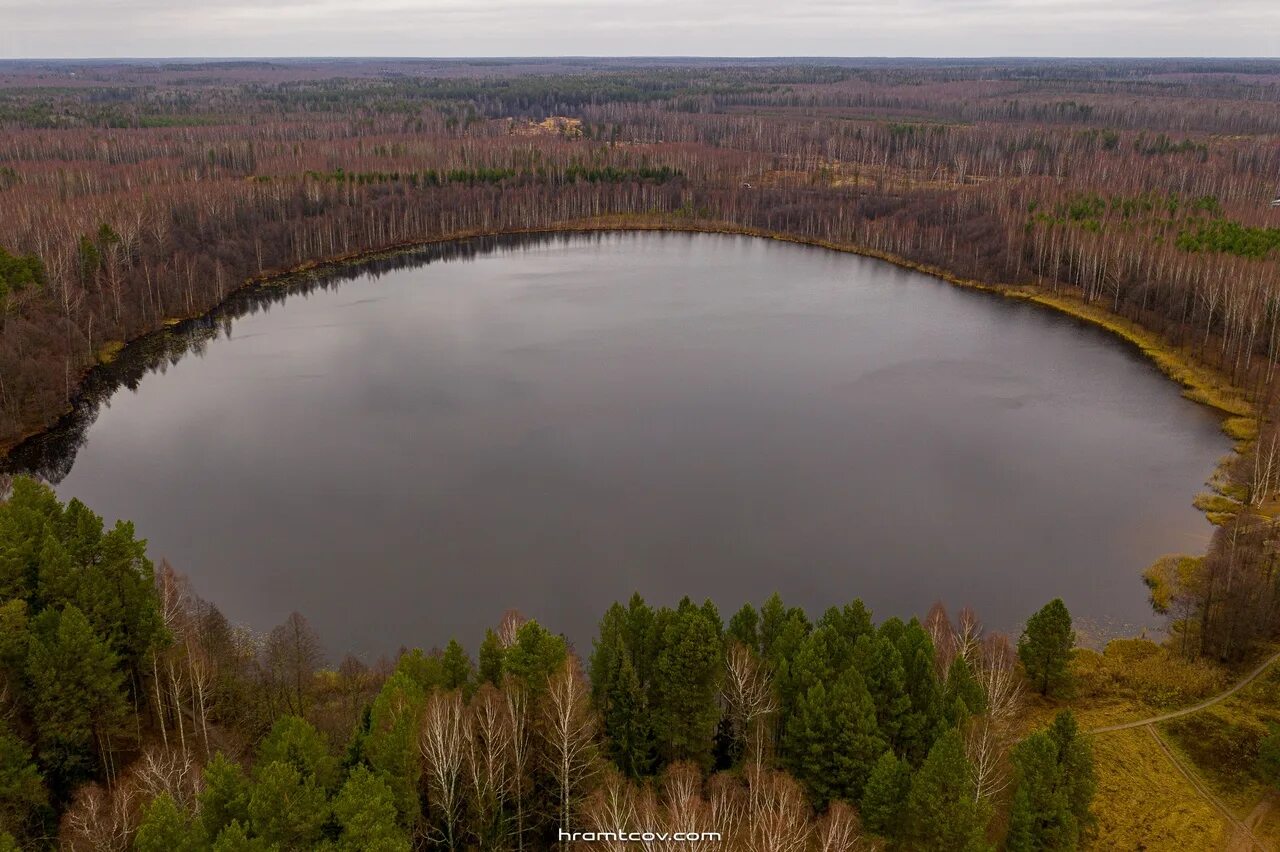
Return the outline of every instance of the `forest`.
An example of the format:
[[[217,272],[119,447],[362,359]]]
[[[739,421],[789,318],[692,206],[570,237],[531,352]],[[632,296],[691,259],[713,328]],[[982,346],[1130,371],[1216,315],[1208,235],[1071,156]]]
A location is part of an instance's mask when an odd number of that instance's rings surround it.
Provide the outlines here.
[[[1052,603],[1018,643],[986,635],[972,612],[878,623],[856,603],[812,617],[774,600],[722,619],[712,606],[649,607],[641,600],[603,615],[595,647],[568,648],[562,638],[515,614],[505,617],[473,661],[457,643],[372,664],[325,653],[300,615],[268,636],[252,636],[224,619],[168,566],[153,567],[127,524],[107,530],[86,506],[60,503],[43,486],[15,479],[0,512],[0,847],[63,843],[70,848],[540,848],[563,826],[710,826],[730,838],[728,849],[1076,849],[1094,825],[1089,748],[1067,707],[1132,688],[1146,707],[1193,699],[1266,654],[1280,636],[1280,63],[1262,60],[0,62],[0,449],[17,455],[60,421],[93,419],[92,391],[125,345],[181,328],[193,341],[208,311],[264,283],[462,236],[637,228],[728,231],[851,250],[1026,299],[1113,329],[1220,413],[1236,447],[1197,502],[1217,526],[1208,553],[1168,556],[1144,573],[1155,610],[1169,617],[1168,641],[1132,659],[1158,660],[1176,685],[1137,683],[1157,665],[1071,655],[1070,618]],[[1269,776],[1280,743],[1267,729],[1268,715],[1226,735],[1219,751],[1201,754],[1200,765],[1230,763]],[[1182,729],[1188,749],[1217,740]]]
[[[606,611],[589,655],[513,610],[486,634],[474,660],[456,640],[427,652],[409,648],[369,666],[351,656],[330,667],[319,638],[298,613],[264,637],[233,626],[166,563],[153,567],[130,523],[110,527],[75,498],[63,505],[46,485],[20,477],[0,510],[0,584],[4,630],[0,658],[0,848],[173,849],[540,849],[554,847],[560,831],[699,835],[697,847],[760,850],[987,849],[998,839],[1007,850],[1075,848],[1088,827],[1095,783],[1090,747],[1069,710],[1060,711],[1044,729],[1021,735],[1024,693],[1059,694],[1067,685],[1073,635],[1069,612],[1056,600],[1032,617],[1016,646],[965,609],[954,622],[939,605],[923,621],[889,618],[877,624],[860,601],[829,609],[816,619],[774,596],[758,607],[746,604],[726,621],[711,602],[654,608],[637,596]],[[653,838],[646,848],[684,848],[689,842]]]

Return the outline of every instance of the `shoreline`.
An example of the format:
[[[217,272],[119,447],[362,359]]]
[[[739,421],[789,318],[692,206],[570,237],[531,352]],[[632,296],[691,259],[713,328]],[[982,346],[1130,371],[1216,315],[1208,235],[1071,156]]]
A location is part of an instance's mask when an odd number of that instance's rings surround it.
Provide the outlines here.
[[[965,278],[950,271],[874,249],[718,221],[667,222],[642,214],[625,214],[586,220],[572,220],[552,226],[501,230],[467,231],[440,237],[395,244],[331,258],[305,261],[289,269],[248,277],[207,310],[188,316],[167,318],[157,327],[126,341],[107,341],[99,351],[97,362],[84,368],[78,377],[75,394],[66,410],[53,422],[0,444],[0,461],[7,461],[21,446],[66,426],[85,402],[91,379],[100,371],[108,370],[123,350],[191,322],[206,320],[248,290],[287,284],[300,277],[358,267],[379,259],[395,257],[421,248],[482,238],[585,233],[660,231],[674,233],[703,233],[753,237],[815,247],[880,260],[904,269],[925,274],[961,288],[1022,300],[1103,329],[1136,349],[1164,375],[1180,385],[1186,398],[1214,410],[1222,419],[1221,429],[1234,443],[1232,452],[1206,477],[1206,486],[1221,494],[1212,483],[1228,481],[1223,468],[1248,449],[1257,431],[1260,414],[1259,407],[1217,370],[1199,362],[1191,353],[1169,345],[1160,335],[1102,307],[1070,295],[1048,292],[1035,285],[1003,285]],[[1196,506],[1214,523],[1213,513],[1200,506],[1198,497]]]

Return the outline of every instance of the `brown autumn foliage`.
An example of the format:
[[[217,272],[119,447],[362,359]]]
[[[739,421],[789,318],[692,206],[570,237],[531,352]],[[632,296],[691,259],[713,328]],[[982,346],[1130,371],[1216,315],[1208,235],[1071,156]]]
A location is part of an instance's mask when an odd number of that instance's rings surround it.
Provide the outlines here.
[[[878,252],[982,282],[1028,285],[1093,304],[1140,325],[1213,367],[1270,412],[1280,345],[1280,208],[1270,206],[1280,169],[1280,63],[1251,60],[753,63],[642,61],[469,63],[407,60],[151,65],[10,63],[0,82],[0,448],[47,427],[76,403],[83,373],[129,341],[179,318],[200,316],[250,280],[387,249],[458,236],[574,227],[633,226],[745,230]],[[1223,529],[1193,583],[1195,651],[1225,658],[1241,656],[1280,621],[1269,536],[1248,531],[1280,488],[1274,429],[1263,423],[1261,439],[1234,469],[1236,526]],[[276,660],[284,667],[301,665],[280,641]],[[204,665],[196,652],[188,666],[198,682]],[[279,700],[297,705],[286,690],[281,669]]]

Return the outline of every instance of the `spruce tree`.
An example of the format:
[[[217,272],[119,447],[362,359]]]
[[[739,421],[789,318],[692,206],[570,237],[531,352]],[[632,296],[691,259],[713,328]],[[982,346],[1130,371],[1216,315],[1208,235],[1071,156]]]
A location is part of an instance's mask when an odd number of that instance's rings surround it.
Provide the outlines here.
[[[1075,640],[1071,617],[1062,599],[1055,599],[1029,618],[1018,642],[1017,651],[1029,679],[1035,688],[1043,695],[1059,694],[1069,684],[1070,678],[1069,668],[1071,653]]]
[[[965,754],[962,738],[957,730],[949,729],[937,738],[920,768],[914,775],[907,803],[907,848],[920,851],[947,850],[951,852],[979,852],[988,848],[984,837],[988,815],[985,805],[975,795],[972,767]]]

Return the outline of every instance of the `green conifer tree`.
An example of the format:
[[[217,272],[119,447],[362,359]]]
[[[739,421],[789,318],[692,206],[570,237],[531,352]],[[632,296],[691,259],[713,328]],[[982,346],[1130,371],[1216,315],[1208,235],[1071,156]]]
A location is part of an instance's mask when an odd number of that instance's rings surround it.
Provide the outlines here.
[[[784,749],[787,764],[796,778],[802,782],[820,807],[835,799],[859,800],[873,767],[886,745],[879,733],[874,704],[859,673],[850,667],[828,684],[820,681],[812,685],[800,699],[785,734]]]
[[[922,852],[940,850],[951,852],[979,852],[988,848],[984,837],[988,814],[984,803],[975,796],[972,767],[965,755],[962,738],[956,729],[949,729],[937,738],[920,768],[914,775],[907,803],[907,825],[906,848]]]
[[[1062,599],[1055,599],[1029,618],[1018,642],[1017,651],[1029,679],[1035,688],[1043,695],[1053,695],[1061,693],[1070,683],[1070,659],[1075,640],[1071,617]]]
[[[334,848],[340,852],[407,852],[412,848],[407,834],[397,823],[397,810],[393,791],[383,780],[364,767],[356,767],[333,801],[333,813],[340,832]]]
[[[891,838],[900,833],[903,827],[904,811],[911,784],[911,766],[905,761],[887,749],[876,762],[867,781],[861,801],[860,812],[864,827],[869,831],[882,837]]]
[[[197,852],[208,848],[199,823],[177,805],[167,793],[161,793],[146,809],[137,830],[133,847],[134,852]]]
[[[669,762],[690,760],[706,768],[711,764],[713,741],[720,717],[719,693],[724,670],[723,646],[717,623],[710,618],[705,610],[684,599],[676,610],[664,611],[655,626],[661,629],[660,651],[656,660],[651,704],[654,732],[660,757]]]

